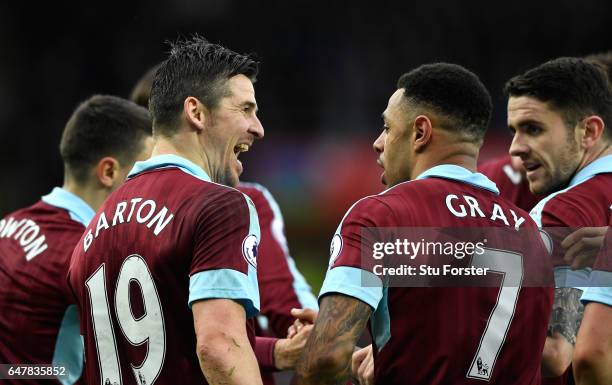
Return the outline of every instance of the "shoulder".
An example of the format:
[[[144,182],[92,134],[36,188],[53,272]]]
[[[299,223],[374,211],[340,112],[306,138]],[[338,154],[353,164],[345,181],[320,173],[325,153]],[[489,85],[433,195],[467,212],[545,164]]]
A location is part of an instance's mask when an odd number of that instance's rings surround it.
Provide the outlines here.
[[[552,194],[545,198],[533,209],[531,214],[537,222],[543,226],[574,226],[599,225],[599,222],[606,222],[609,215],[609,207],[612,202],[612,174],[599,174],[577,185],[569,187]]]
[[[278,205],[275,199],[268,189],[264,186],[258,183],[248,182],[240,182],[236,188],[238,190],[250,198],[256,206],[258,210],[261,208],[266,207],[271,208]]]

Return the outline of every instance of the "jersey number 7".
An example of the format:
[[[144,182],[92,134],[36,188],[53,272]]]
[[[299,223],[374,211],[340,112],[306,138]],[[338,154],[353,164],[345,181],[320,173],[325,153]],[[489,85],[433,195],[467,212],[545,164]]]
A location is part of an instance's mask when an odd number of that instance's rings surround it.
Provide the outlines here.
[[[472,260],[472,267],[489,268],[492,273],[501,274],[501,287],[495,304],[490,314],[484,331],[481,337],[478,348],[473,358],[467,377],[486,381],[490,380],[496,361],[505,339],[514,315],[523,279],[523,255],[513,252],[486,248],[485,253],[479,254],[475,253]]]

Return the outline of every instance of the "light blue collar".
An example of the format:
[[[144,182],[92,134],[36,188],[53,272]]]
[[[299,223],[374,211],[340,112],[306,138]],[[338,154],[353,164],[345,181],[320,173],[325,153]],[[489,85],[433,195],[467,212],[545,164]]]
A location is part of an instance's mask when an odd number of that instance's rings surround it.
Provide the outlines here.
[[[416,179],[423,179],[431,177],[436,177],[454,180],[466,183],[493,192],[499,196],[499,191],[495,183],[490,180],[484,175],[480,173],[474,173],[465,168],[456,165],[446,164],[442,164],[431,168],[420,174]]]
[[[598,174],[605,173],[612,173],[612,155],[608,155],[595,160],[592,162],[578,172],[572,179],[569,184],[570,187],[581,183],[585,181]]]
[[[76,195],[60,187],[55,187],[49,194],[42,197],[42,201],[50,205],[66,210],[72,219],[86,226],[87,226],[96,213],[86,202]]]
[[[164,155],[159,155],[151,158],[145,161],[136,162],[134,166],[128,175],[128,178],[131,178],[142,172],[155,169],[173,167],[177,167],[191,175],[204,181],[211,182],[211,180],[207,173],[199,166],[192,162],[182,157],[171,154]]]

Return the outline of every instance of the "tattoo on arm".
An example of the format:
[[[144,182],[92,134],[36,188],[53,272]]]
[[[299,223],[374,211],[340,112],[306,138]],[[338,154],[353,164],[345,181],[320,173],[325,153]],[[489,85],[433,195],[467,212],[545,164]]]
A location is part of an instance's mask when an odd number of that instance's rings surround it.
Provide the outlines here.
[[[577,332],[581,323],[584,311],[584,307],[579,300],[583,290],[572,288],[557,288],[555,291],[553,309],[548,328],[548,334],[550,337],[555,331],[564,336],[567,341],[575,346]]]
[[[297,384],[341,384],[349,378],[351,370],[351,358],[355,345],[361,334],[372,312],[371,307],[363,302],[352,297],[339,294],[333,294],[323,297],[317,321],[303,352],[296,371]],[[320,357],[338,358],[342,364],[342,368],[332,365],[328,367],[322,367]]]

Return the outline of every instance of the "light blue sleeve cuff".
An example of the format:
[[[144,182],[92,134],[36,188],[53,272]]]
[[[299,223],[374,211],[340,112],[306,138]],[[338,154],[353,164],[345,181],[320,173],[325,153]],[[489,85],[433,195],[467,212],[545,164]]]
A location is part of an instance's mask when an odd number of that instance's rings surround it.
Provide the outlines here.
[[[587,287],[583,293],[581,299],[581,303],[585,304],[589,302],[597,302],[611,306],[612,306],[612,287]]]
[[[323,284],[319,294],[319,301],[325,294],[338,293],[353,297],[367,303],[375,312],[383,296],[382,283],[379,277],[371,272],[354,267],[340,266],[328,270]]]
[[[191,307],[193,302],[206,299],[232,299],[244,306],[247,318],[254,317],[259,312],[260,306],[260,302],[256,270],[250,265],[248,265],[248,276],[236,270],[226,269],[207,270],[195,274],[190,277],[188,306]]]
[[[80,328],[79,315],[77,306],[73,304],[68,306],[64,314],[58,333],[52,361],[53,366],[62,366],[66,368],[68,376],[62,378],[58,377],[58,381],[63,385],[71,385],[77,382],[81,376],[84,362],[84,348],[83,339],[80,333]]]
[[[590,275],[591,269],[589,268],[577,270],[573,270],[568,267],[556,267],[554,270],[554,274],[555,284],[556,288],[574,288],[582,290],[590,285]]]

